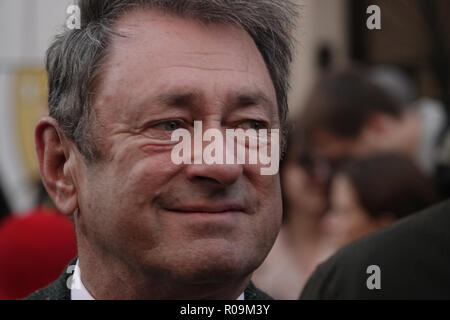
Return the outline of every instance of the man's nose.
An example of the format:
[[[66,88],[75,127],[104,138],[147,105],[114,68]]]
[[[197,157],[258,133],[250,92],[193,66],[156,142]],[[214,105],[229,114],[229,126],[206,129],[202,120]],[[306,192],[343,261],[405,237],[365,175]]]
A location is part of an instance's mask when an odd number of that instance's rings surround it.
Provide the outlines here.
[[[191,164],[186,166],[186,171],[188,179],[193,180],[198,180],[209,181],[215,184],[222,186],[227,186],[231,185],[237,181],[243,172],[243,165],[237,164],[206,164]]]

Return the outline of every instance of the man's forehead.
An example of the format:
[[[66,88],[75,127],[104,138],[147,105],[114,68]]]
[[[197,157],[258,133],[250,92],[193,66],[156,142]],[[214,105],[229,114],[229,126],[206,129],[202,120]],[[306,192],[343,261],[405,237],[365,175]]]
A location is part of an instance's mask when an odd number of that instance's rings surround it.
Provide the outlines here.
[[[127,46],[138,43],[140,47],[145,47],[151,45],[155,52],[161,49],[171,54],[182,54],[188,56],[201,53],[216,55],[220,55],[239,52],[240,56],[243,52],[253,51],[249,54],[259,53],[250,35],[243,29],[235,24],[211,22],[205,23],[193,18],[175,15],[151,9],[135,9],[121,16],[114,26],[115,32],[123,36],[114,38],[113,45],[119,46],[123,45]],[[200,51],[197,49],[193,50],[192,47],[202,47]]]
[[[124,96],[123,88],[129,87],[130,95],[127,102],[138,105],[149,99],[163,98],[181,101],[181,96],[191,97],[199,92],[201,81],[196,84],[191,82],[202,79],[210,83],[216,81],[214,71],[222,72],[221,76],[228,73],[226,83],[220,82],[221,87],[229,85],[232,92],[227,92],[227,99],[232,98],[250,101],[256,101],[276,107],[276,95],[271,79],[263,59],[250,36],[243,30],[231,25],[207,26],[193,20],[146,10],[128,12],[116,24],[117,31],[126,37],[114,36],[109,55],[105,63],[103,80],[115,79],[114,83],[109,82],[99,86],[102,101],[116,97],[121,91]],[[171,94],[170,86],[176,89],[176,94]],[[185,85],[185,90],[179,90]],[[166,78],[171,80],[166,83]]]
[[[170,67],[199,68],[205,70],[216,70],[244,72],[249,72],[249,62],[250,56],[238,54],[231,52],[216,52],[175,51],[166,51],[162,54],[155,50],[141,46],[140,46],[135,49],[132,56],[137,57],[142,56],[144,60],[139,60],[139,63],[151,63],[159,68]],[[121,47],[129,49],[124,42],[123,44],[117,44],[115,48]],[[225,64],[224,61],[229,59],[233,59],[233,65]]]

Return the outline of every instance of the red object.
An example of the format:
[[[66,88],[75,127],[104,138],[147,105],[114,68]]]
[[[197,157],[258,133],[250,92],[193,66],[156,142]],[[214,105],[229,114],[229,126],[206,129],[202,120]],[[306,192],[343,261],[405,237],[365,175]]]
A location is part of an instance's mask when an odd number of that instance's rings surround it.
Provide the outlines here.
[[[46,286],[58,278],[64,268],[75,256],[77,252],[75,234],[73,224],[68,218],[51,208],[37,208],[30,211],[26,216],[18,217],[13,215],[0,221],[0,299],[19,299],[27,296],[36,290]]]

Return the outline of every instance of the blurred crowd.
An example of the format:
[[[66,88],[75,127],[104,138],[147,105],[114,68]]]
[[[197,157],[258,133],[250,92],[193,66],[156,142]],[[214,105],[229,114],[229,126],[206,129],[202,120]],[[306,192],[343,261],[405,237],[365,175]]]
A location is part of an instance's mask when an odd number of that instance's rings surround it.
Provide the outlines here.
[[[406,75],[396,68],[384,67],[363,68],[359,65],[344,70],[324,75],[313,88],[299,116],[292,122],[287,153],[280,168],[284,202],[284,223],[274,247],[265,262],[254,274],[253,281],[276,299],[297,299],[304,285],[317,265],[346,244],[428,207],[450,196],[449,180],[449,132],[446,111],[441,102],[425,97],[420,97]]]

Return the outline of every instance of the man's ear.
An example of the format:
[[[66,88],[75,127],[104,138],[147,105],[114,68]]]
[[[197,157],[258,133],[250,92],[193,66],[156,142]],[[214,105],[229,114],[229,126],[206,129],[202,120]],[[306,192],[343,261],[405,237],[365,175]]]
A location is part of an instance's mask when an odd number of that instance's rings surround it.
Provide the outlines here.
[[[60,212],[66,215],[71,215],[78,206],[77,193],[75,182],[72,175],[72,167],[75,159],[73,159],[74,155],[69,148],[71,148],[69,140],[62,135],[56,120],[51,117],[44,117],[38,123],[35,130],[35,142],[41,176],[44,185],[51,198]]]

